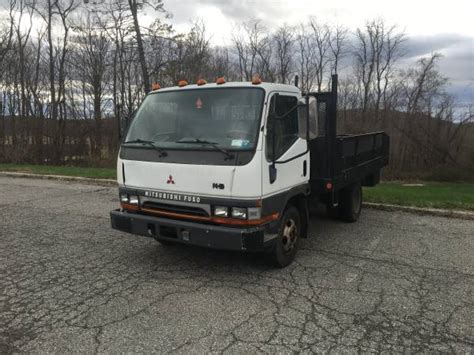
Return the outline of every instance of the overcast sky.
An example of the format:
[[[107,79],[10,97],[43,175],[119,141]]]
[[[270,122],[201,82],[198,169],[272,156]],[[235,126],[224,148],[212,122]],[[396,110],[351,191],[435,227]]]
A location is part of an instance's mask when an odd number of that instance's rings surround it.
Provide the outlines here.
[[[363,24],[366,19],[380,17],[399,25],[412,35],[430,35],[438,33],[454,33],[462,35],[474,36],[474,27],[472,20],[474,9],[473,1],[463,0],[440,1],[434,0],[399,0],[395,1],[373,0],[332,0],[328,1],[306,0],[295,0],[291,1],[279,0],[164,0],[164,5],[174,16],[174,22],[178,25],[188,24],[190,19],[197,17],[203,18],[209,26],[210,30],[218,37],[227,38],[233,23],[255,18],[261,19],[272,28],[284,22],[291,24],[297,23],[309,15],[318,17],[323,20],[342,24],[353,29]]]
[[[312,16],[324,22],[343,25],[353,30],[364,25],[366,20],[379,17],[405,31],[409,38],[407,45],[408,57],[405,63],[411,63],[418,58],[436,51],[442,53],[444,57],[440,62],[440,68],[444,74],[450,78],[452,85],[451,90],[460,100],[474,102],[474,23],[472,19],[474,12],[474,1],[462,0],[441,1],[437,0],[399,0],[395,1],[377,0],[332,0],[326,1],[304,0],[164,0],[164,6],[173,16],[171,20],[177,30],[188,30],[192,20],[197,19],[203,20],[214,44],[229,44],[233,28],[240,23],[252,19],[260,19],[270,30],[284,23],[291,25],[296,24]]]
[[[407,54],[404,64],[411,65],[416,59],[437,51],[445,56],[440,60],[440,71],[451,80],[450,90],[463,103],[474,103],[474,23],[472,19],[474,12],[474,0],[453,0],[447,1],[427,0],[286,0],[163,0],[165,9],[172,14],[171,23],[178,32],[188,30],[193,20],[201,19],[205,24],[213,44],[223,45],[230,44],[233,29],[243,22],[253,19],[259,19],[270,31],[285,23],[292,25],[305,21],[310,16],[314,16],[322,22],[342,25],[352,30],[363,26],[368,19],[381,18],[391,25],[396,25],[407,34],[409,39],[406,44]],[[156,14],[146,8],[140,22],[147,25]],[[0,8],[4,7],[10,0],[0,0]]]

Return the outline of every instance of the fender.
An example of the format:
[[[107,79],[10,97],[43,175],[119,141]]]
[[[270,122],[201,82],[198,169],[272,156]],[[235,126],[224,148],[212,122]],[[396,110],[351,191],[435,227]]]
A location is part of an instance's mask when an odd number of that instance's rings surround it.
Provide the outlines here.
[[[262,216],[270,215],[276,212],[281,216],[290,202],[294,201],[296,206],[300,212],[300,214],[302,221],[302,237],[307,237],[307,234],[309,218],[307,199],[310,194],[310,183],[305,183],[267,197],[262,198]],[[276,223],[270,227],[270,231],[277,233],[280,223]]]

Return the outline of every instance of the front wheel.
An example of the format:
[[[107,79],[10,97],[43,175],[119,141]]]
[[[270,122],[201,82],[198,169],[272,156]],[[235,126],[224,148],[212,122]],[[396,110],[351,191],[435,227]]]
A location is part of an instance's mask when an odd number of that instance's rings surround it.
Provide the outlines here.
[[[268,255],[271,262],[274,265],[282,268],[288,266],[294,259],[298,248],[298,244],[301,230],[301,220],[299,212],[295,207],[291,206],[284,211],[283,217],[282,217],[277,239],[275,245]]]

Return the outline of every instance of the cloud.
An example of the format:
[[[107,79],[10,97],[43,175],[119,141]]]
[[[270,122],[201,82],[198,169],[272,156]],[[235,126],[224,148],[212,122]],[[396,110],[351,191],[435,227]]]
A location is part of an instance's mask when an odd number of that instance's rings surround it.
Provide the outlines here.
[[[442,3],[431,3],[427,8],[425,3],[411,0],[399,0],[395,2],[388,2],[377,0],[336,0],[329,2],[316,2],[312,0],[164,0],[164,8],[173,14],[171,22],[178,31],[185,31],[190,28],[192,20],[202,19],[214,45],[231,45],[232,32],[237,25],[252,19],[259,19],[270,31],[285,23],[293,25],[307,20],[309,16],[314,16],[322,22],[339,23],[353,30],[364,25],[366,20],[377,17],[383,18],[390,24],[396,24],[407,33],[408,39],[405,44],[406,54],[401,64],[405,66],[412,65],[417,59],[435,52],[440,52],[444,56],[439,62],[439,70],[449,78],[452,85],[449,90],[464,100],[474,102],[474,27],[471,22],[470,2],[466,0],[453,0],[449,7]],[[0,10],[8,7],[9,0],[0,0]],[[157,15],[147,10],[147,20]],[[352,64],[347,62],[347,67]]]
[[[240,22],[255,18],[265,20],[270,20],[273,18],[281,20],[281,16],[287,2],[279,0],[270,2],[266,1],[236,0],[202,0],[198,1],[186,0],[165,2],[165,7],[172,12],[174,18],[177,23],[190,21],[189,19],[195,18],[198,13],[202,13],[205,9],[214,8],[218,9],[223,16],[225,16],[227,21]]]
[[[443,33],[439,34],[424,36],[410,36],[409,39],[405,45],[408,57],[414,57],[433,52],[440,52],[459,47],[463,47],[473,49],[474,37],[452,33]]]
[[[395,24],[407,33],[408,39],[405,43],[405,56],[401,64],[405,66],[412,66],[417,59],[439,51],[443,56],[439,62],[439,70],[451,81],[449,91],[465,102],[474,102],[474,26],[471,25],[469,0],[453,0],[450,6],[434,2],[427,7],[426,3],[409,0],[399,0],[395,3],[376,0],[363,0],[355,2],[351,0],[338,0],[316,3],[312,0],[285,1],[284,0],[164,0],[165,7],[173,13],[172,23],[179,29],[187,30],[191,19],[202,18],[214,44],[231,44],[231,31],[238,25],[250,19],[260,19],[265,26],[271,30],[284,23],[292,25],[305,21],[312,15],[324,22],[342,24],[352,30],[364,25],[367,20],[378,17],[382,18],[389,24]],[[349,70],[351,59],[347,58],[347,63],[341,63]]]
[[[474,36],[466,36],[448,33],[429,36],[413,36],[409,38],[405,45],[407,55],[404,61],[407,64],[411,63],[420,58],[436,52],[444,55],[439,61],[439,69],[445,76],[449,78],[452,84],[459,87],[455,92],[461,92],[463,87],[474,85]]]
[[[306,19],[310,14],[325,21],[339,23],[353,29],[359,26],[363,26],[366,20],[378,17],[384,19],[393,24],[397,24],[412,34],[425,35],[442,32],[452,32],[467,35],[474,35],[474,28],[471,24],[471,0],[452,0],[449,6],[441,2],[432,2],[428,5],[425,1],[401,0],[394,1],[364,0],[357,1],[349,0],[337,0],[322,2],[311,0],[181,0],[164,0],[164,5],[166,9],[173,13],[177,24],[181,24],[195,17],[197,13],[210,8],[218,9],[227,21],[239,22],[254,18],[260,19],[270,26],[278,25],[284,22],[294,24]]]
[[[403,65],[407,66],[411,65],[420,58],[428,56],[432,53],[436,52],[442,54],[442,58],[438,61],[438,69],[449,81],[447,91],[455,97],[457,107],[461,107],[474,104],[474,36],[469,36],[451,33],[446,33],[437,35],[423,36],[410,36],[405,44],[406,56],[403,61]]]

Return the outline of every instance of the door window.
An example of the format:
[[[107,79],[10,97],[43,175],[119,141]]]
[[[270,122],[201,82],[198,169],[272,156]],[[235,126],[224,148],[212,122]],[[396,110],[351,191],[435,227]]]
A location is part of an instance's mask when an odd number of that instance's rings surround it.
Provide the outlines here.
[[[297,105],[297,98],[293,96],[275,95],[271,97],[270,106],[270,113],[267,121],[266,152],[267,160],[271,161],[273,149],[273,137],[275,137],[275,159],[277,159],[283,155],[293,144],[298,138],[298,116],[296,107]]]

